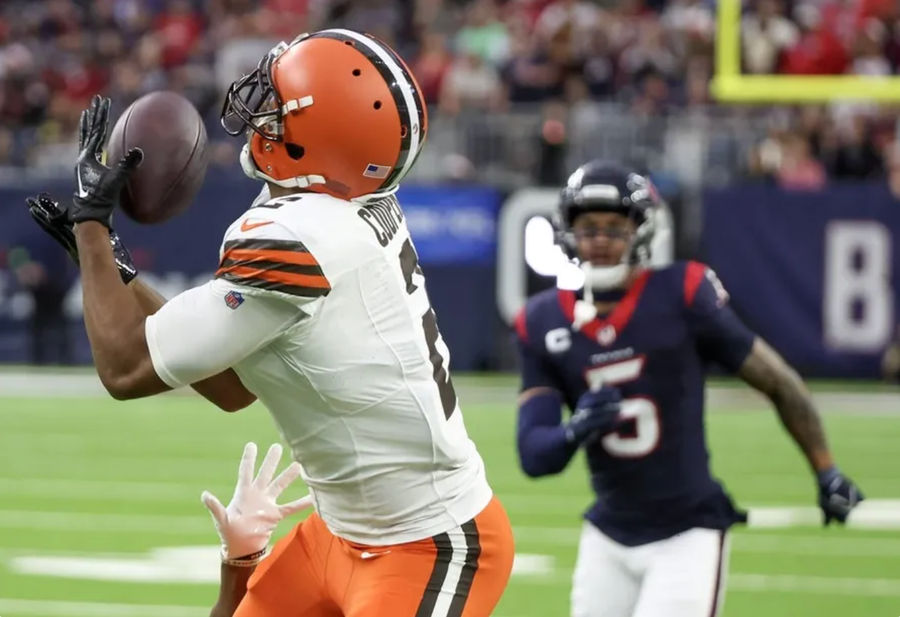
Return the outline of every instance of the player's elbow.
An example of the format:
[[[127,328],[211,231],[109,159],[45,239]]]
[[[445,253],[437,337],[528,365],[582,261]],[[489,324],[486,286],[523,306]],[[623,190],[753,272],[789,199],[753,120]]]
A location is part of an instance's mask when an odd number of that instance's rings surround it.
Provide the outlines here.
[[[543,465],[529,457],[520,457],[520,466],[525,475],[531,478],[536,478],[541,477],[550,473]]]
[[[221,410],[229,413],[233,413],[241,410],[247,407],[256,401],[256,396],[249,393],[245,395],[238,395],[215,400],[214,402]]]
[[[102,385],[113,398],[120,401],[129,400],[140,397],[137,387],[136,389],[135,381],[131,376],[124,372],[108,371],[104,371],[99,374]]]
[[[129,400],[153,395],[168,390],[168,386],[159,379],[153,369],[149,357],[143,361],[111,363],[98,363],[98,375],[103,386],[112,397],[117,400]]]
[[[554,469],[547,459],[535,452],[531,451],[527,445],[520,443],[518,451],[520,467],[527,477],[536,478],[557,473],[561,470]]]

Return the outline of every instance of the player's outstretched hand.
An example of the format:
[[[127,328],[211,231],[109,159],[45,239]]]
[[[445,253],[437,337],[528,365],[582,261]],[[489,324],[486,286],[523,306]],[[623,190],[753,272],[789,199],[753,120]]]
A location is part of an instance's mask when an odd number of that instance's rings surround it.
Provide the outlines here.
[[[571,443],[581,444],[590,437],[606,435],[619,427],[622,421],[620,416],[621,402],[621,395],[618,389],[610,386],[604,386],[597,390],[590,390],[584,393],[577,402],[575,411],[566,426],[565,432],[567,440]]]
[[[864,500],[864,496],[856,485],[848,478],[843,475],[837,467],[832,467],[817,474],[819,487],[819,504],[824,514],[824,525],[828,526],[833,519],[843,524],[852,510],[858,503]]]
[[[27,198],[26,202],[31,216],[40,226],[64,248],[76,265],[80,263],[74,233],[73,224],[70,220],[68,209],[52,198],[48,193],[44,192],[34,197]],[[110,230],[110,242],[116,264],[123,282],[127,284],[138,275],[130,253],[121,240],[116,232]]]
[[[112,169],[103,163],[103,149],[108,133],[110,99],[97,95],[93,98],[90,108],[82,112],[79,127],[79,155],[75,166],[76,190],[70,215],[73,222],[96,221],[111,229],[112,212],[118,203],[120,193],[131,172],[139,166],[143,159],[143,152],[138,148],[131,149]]]
[[[208,491],[203,492],[201,499],[212,515],[223,546],[223,560],[232,565],[255,565],[265,554],[272,532],[282,519],[310,506],[313,502],[309,495],[279,506],[276,501],[281,494],[300,474],[300,465],[293,461],[273,480],[274,473],[281,459],[282,447],[276,443],[270,447],[254,479],[254,472],[257,456],[257,445],[251,442],[245,446],[239,468],[237,484],[231,501],[227,507]]]

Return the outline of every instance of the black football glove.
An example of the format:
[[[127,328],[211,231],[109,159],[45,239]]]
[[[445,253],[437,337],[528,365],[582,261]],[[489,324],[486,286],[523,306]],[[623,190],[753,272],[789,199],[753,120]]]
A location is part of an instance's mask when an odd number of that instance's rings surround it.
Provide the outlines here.
[[[111,229],[112,212],[118,203],[120,194],[130,173],[140,164],[143,158],[143,152],[138,148],[132,148],[112,169],[102,163],[102,154],[108,131],[110,99],[95,95],[90,108],[82,112],[79,127],[79,154],[75,168],[76,182],[76,190],[70,215],[72,222],[97,221]]]
[[[842,474],[838,468],[834,466],[817,474],[819,489],[819,504],[824,514],[824,525],[828,526],[833,519],[843,524],[852,510],[858,503],[864,500],[864,496],[856,485]]]
[[[30,215],[39,225],[63,247],[75,264],[79,264],[78,250],[74,235],[73,224],[69,219],[69,214],[67,209],[54,200],[46,193],[42,193],[35,197],[30,197],[26,199]],[[109,236],[114,258],[123,282],[127,284],[138,275],[130,253],[121,241],[117,233],[110,229]]]
[[[624,422],[620,416],[621,402],[621,394],[617,388],[605,386],[597,390],[590,390],[584,393],[577,402],[575,411],[565,427],[566,438],[569,443],[580,444],[594,436],[603,436],[617,429]]]

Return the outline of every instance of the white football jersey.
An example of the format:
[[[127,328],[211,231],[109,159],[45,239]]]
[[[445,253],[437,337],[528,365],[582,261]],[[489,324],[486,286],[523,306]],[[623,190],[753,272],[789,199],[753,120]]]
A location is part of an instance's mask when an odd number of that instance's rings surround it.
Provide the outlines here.
[[[487,505],[492,495],[479,454],[467,434],[449,373],[449,352],[441,337],[425,289],[425,283],[400,205],[391,197],[366,205],[306,192],[258,202],[226,230],[216,280],[177,296],[146,321],[147,340],[156,373],[172,388],[194,382],[231,367],[271,413],[302,469],[321,517],[333,533],[356,543],[383,545],[413,541],[436,535],[471,519]]]

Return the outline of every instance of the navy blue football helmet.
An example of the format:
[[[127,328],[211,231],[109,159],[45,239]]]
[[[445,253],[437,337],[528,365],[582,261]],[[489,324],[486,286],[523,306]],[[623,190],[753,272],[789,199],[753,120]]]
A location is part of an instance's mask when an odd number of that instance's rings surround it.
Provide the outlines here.
[[[656,213],[663,203],[648,177],[635,170],[605,160],[594,160],[580,166],[569,178],[561,193],[557,214],[554,221],[557,241],[570,258],[577,258],[573,224],[579,215],[586,212],[616,212],[634,221],[636,230],[624,255],[622,264],[611,267],[620,271],[631,266],[648,264],[650,259],[650,245],[656,231]],[[594,270],[607,270],[607,268],[594,268]]]

